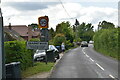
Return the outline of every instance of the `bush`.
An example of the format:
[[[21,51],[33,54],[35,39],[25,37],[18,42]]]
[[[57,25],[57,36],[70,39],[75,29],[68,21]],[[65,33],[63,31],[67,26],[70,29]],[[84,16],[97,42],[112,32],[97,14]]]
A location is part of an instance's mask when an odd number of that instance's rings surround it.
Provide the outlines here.
[[[64,34],[57,34],[54,38],[53,42],[55,46],[60,46],[62,43],[63,42],[67,41],[66,40],[66,36],[65,38]]]
[[[118,58],[118,29],[103,29],[95,33],[94,38],[94,48],[98,51],[106,55],[116,58]]]
[[[38,38],[33,38],[28,41],[40,41],[40,39]]]
[[[29,67],[32,66],[32,50],[30,50],[26,49],[26,42],[24,41],[7,41],[9,42],[5,42],[5,51],[6,57],[5,55],[6,61],[6,63],[16,62],[20,61],[18,62],[21,62],[21,69],[24,70]]]
[[[69,40],[65,42],[65,47],[67,50],[75,46],[74,45],[74,44],[69,41],[71,40]]]

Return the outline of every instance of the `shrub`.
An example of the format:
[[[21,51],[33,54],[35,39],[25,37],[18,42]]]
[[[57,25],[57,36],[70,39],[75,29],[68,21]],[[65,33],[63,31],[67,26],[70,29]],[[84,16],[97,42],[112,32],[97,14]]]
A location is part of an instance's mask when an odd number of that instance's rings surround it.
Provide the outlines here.
[[[55,46],[60,46],[62,43],[63,42],[67,41],[66,40],[66,36],[65,38],[64,34],[57,34],[54,38],[53,42]]]
[[[21,69],[24,70],[28,67],[32,66],[32,50],[30,50],[26,49],[26,42],[24,41],[7,41],[9,42],[5,42],[5,51],[6,57],[5,55],[6,61],[6,63],[16,62],[20,61],[18,62],[21,62]]]
[[[28,41],[40,41],[40,39],[38,38],[33,38]]]
[[[74,44],[69,41],[71,40],[69,40],[65,42],[65,48],[67,49],[71,49],[69,48],[74,47]]]
[[[118,29],[103,29],[95,33],[94,38],[94,48],[98,51],[102,53],[110,56],[116,58],[118,58]]]

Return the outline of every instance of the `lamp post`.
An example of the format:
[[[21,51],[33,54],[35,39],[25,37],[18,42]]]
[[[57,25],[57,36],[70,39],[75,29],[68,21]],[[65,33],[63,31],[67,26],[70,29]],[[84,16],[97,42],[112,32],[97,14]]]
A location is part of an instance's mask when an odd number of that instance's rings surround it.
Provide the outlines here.
[[[1,11],[1,7],[0,9],[0,79],[5,79],[6,78],[5,73],[6,75],[5,70],[5,63],[4,50],[4,32],[3,23],[3,19]],[[1,0],[0,2],[1,4]]]

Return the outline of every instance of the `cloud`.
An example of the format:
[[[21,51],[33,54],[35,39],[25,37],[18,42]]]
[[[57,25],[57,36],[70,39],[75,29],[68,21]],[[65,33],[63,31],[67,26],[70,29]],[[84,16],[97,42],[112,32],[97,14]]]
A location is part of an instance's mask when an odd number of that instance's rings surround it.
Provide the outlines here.
[[[63,2],[70,2],[68,3],[77,2],[118,2],[120,0],[61,0]],[[59,2],[60,0],[4,0],[1,2]]]
[[[39,6],[40,7],[39,3],[33,3],[34,4],[30,3],[27,4],[30,6],[30,4],[34,8],[28,7],[25,7],[26,6],[25,4],[23,5],[24,7],[19,6],[18,8],[17,6],[17,4],[14,3],[14,5],[9,4],[9,6],[3,6],[3,11],[4,21],[5,25],[8,25],[8,19],[10,16],[11,18],[9,21],[10,22],[14,25],[21,24],[21,25],[23,24],[27,25],[33,23],[38,23],[37,18],[38,20],[38,17],[46,15],[49,17],[49,26],[54,28],[54,30],[57,24],[62,22],[63,21],[70,21],[70,22],[72,26],[75,22],[76,17],[78,19],[80,23],[84,22],[88,23],[92,23],[95,27],[96,30],[97,28],[97,24],[101,21],[105,20],[113,23],[116,25],[117,25],[118,20],[117,22],[118,17],[117,19],[118,12],[117,12],[118,10],[114,8],[104,7],[88,6],[84,6],[79,3],[64,3],[64,6],[67,11],[68,12],[70,16],[69,17],[63,8],[61,4],[57,3],[53,3],[49,2],[52,4],[46,3],[47,6],[46,7],[38,8],[37,5]],[[36,5],[36,6],[37,7],[33,6],[34,5]],[[22,6],[22,3],[21,4]],[[19,8],[20,7],[20,10]]]
[[[58,4],[59,3],[51,2],[45,2],[47,3],[43,2],[45,3],[38,2],[40,3],[36,2],[7,2],[2,5],[7,6],[9,6],[15,8],[17,10],[27,11],[30,10],[36,10],[48,8],[49,6]]]

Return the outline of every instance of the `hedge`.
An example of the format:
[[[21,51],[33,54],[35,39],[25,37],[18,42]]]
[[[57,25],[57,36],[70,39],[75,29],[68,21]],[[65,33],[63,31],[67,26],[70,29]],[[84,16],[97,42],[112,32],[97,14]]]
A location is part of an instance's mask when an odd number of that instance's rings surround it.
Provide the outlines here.
[[[96,51],[97,49],[97,51],[109,56],[113,57],[118,59],[118,28],[114,29],[105,29],[99,30],[99,31],[95,33],[94,38],[94,47]]]
[[[32,61],[32,50],[30,50],[26,49],[26,42],[24,41],[9,41],[4,43],[5,51],[5,53],[6,57],[5,55],[6,61],[5,60],[6,64],[8,63],[15,62],[19,62],[17,61],[21,62],[21,69],[24,70],[29,67],[32,66],[33,62]]]

